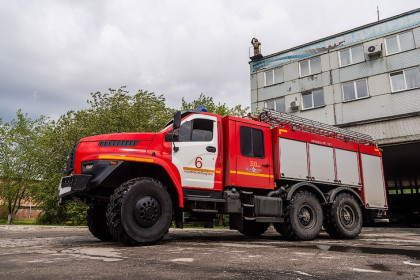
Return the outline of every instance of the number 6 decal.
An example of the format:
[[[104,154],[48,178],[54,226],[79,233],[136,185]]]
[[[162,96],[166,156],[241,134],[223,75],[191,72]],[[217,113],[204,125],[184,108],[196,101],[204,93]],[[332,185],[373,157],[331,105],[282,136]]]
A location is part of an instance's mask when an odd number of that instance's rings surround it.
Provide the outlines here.
[[[196,168],[201,168],[202,166],[202,158],[201,157],[197,157],[195,160],[195,164]]]

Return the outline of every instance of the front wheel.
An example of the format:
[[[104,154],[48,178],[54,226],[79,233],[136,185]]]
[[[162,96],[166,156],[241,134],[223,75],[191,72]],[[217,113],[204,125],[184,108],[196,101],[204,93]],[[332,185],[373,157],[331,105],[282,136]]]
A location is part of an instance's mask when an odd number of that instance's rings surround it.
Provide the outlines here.
[[[107,212],[107,221],[111,232],[117,240],[128,245],[149,244],[153,243],[161,239],[167,233],[172,221],[172,217],[173,209],[171,197],[165,187],[158,181],[151,178],[138,178],[127,182],[117,189],[111,199]]]
[[[301,191],[294,195],[288,204],[285,210],[285,220],[280,229],[275,228],[287,238],[291,240],[311,240],[316,238],[321,230],[323,222],[322,208],[318,200],[312,193],[305,191]]]
[[[326,217],[324,226],[327,232],[331,237],[336,238],[352,239],[356,237],[360,234],[363,225],[363,221],[361,209],[358,203],[355,198],[351,195],[347,193],[340,193],[334,200],[330,208],[326,212]]]

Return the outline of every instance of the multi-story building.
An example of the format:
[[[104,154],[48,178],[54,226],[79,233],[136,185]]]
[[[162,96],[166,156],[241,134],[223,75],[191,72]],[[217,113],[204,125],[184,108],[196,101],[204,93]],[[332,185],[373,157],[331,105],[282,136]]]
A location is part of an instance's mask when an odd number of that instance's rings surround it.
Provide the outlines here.
[[[390,209],[395,218],[400,214],[400,221],[407,218],[420,224],[420,76],[419,68],[420,62],[420,8],[405,13],[283,51],[269,55],[252,57],[250,64],[251,96],[251,108],[254,112],[264,107],[301,116],[307,118],[371,135],[376,139],[383,150],[384,169]]]

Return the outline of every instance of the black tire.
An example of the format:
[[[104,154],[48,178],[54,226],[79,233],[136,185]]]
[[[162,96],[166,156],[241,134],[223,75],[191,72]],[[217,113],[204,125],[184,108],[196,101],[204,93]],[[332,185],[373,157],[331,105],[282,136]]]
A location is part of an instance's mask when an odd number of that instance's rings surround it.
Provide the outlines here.
[[[312,193],[306,191],[302,191],[295,194],[287,205],[285,211],[285,221],[280,226],[279,230],[288,240],[312,240],[316,238],[321,230],[323,222],[322,208],[318,200]]]
[[[362,212],[360,207],[356,199],[351,195],[347,193],[340,193],[334,200],[334,201],[330,207],[326,212],[324,227],[329,235],[334,238],[343,239],[353,239],[357,237],[360,233],[363,225],[363,221]]]
[[[138,178],[129,181],[120,186],[111,197],[107,212],[107,223],[110,229],[111,233],[118,241],[128,245],[151,244],[156,242],[162,238],[168,231],[172,221],[173,209],[171,197],[163,185],[158,181],[151,178]]]
[[[241,230],[239,230],[239,232],[247,236],[255,237],[259,237],[260,236],[268,229],[269,225],[269,223],[258,223],[254,221],[243,220],[243,229]]]
[[[92,235],[102,241],[114,241],[116,240],[112,234],[111,234],[106,221],[106,206],[100,205],[92,205],[88,208],[86,217],[88,228]]]

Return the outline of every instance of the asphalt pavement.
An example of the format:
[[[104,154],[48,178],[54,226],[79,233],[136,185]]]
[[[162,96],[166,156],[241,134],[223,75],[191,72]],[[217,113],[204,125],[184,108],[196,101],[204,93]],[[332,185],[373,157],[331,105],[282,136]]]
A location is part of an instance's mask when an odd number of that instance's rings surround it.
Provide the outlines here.
[[[360,236],[353,240],[340,240],[330,239],[326,233],[322,233],[316,240],[304,242],[288,242],[271,227],[261,238],[252,238],[244,236],[236,231],[212,229],[171,229],[162,241],[152,246],[129,247],[115,242],[102,242],[92,236],[86,227],[22,226],[13,226],[0,226],[0,279],[191,279],[373,279],[420,279],[420,233],[418,229],[372,228],[364,228]]]

